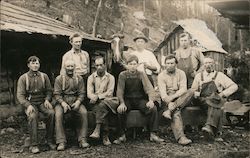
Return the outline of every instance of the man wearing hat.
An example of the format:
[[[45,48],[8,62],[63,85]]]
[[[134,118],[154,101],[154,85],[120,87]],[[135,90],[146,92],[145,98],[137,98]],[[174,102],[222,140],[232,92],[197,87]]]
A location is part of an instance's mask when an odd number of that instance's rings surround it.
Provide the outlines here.
[[[221,109],[224,103],[224,99],[222,98],[225,98],[236,92],[238,88],[237,84],[233,82],[230,78],[221,72],[215,71],[214,68],[214,60],[211,58],[205,58],[204,61],[204,70],[196,75],[195,77],[191,88],[194,90],[194,96],[198,101],[198,105],[201,105],[202,108],[206,107],[207,113],[207,118],[205,126],[202,129],[206,138],[210,140],[214,138],[214,137],[218,131],[221,124],[222,109]]]
[[[160,70],[160,66],[154,54],[151,52],[145,49],[146,45],[146,44],[148,41],[147,37],[144,36],[144,34],[139,34],[133,39],[135,43],[136,48],[135,51],[132,52],[132,54],[137,56],[139,60],[139,61],[138,71],[144,71],[147,75],[149,79],[152,84],[153,86],[154,84],[153,79],[152,77],[153,73],[158,73]]]

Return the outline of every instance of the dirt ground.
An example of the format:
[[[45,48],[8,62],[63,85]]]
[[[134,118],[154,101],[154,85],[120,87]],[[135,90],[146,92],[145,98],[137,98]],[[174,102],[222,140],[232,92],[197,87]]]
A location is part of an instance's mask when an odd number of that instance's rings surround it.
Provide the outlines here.
[[[105,158],[133,158],[137,157],[150,158],[156,157],[163,158],[183,158],[189,157],[218,158],[222,157],[231,158],[250,158],[249,153],[249,148],[250,142],[249,135],[249,131],[237,128],[233,129],[229,128],[223,128],[221,136],[222,140],[218,140],[214,142],[208,142],[203,139],[201,134],[199,131],[187,132],[186,135],[194,141],[190,146],[182,146],[177,144],[174,139],[172,132],[169,127],[161,127],[160,136],[165,139],[165,143],[159,144],[153,143],[148,140],[148,132],[137,132],[138,136],[134,140],[132,137],[131,131],[128,131],[128,141],[121,145],[112,145],[108,147],[102,145],[100,141],[89,140],[91,147],[86,149],[79,149],[73,134],[70,129],[66,132],[69,136],[68,147],[65,151],[57,152],[59,151],[49,151],[46,145],[45,145],[43,137],[45,133],[44,130],[39,130],[40,145],[41,153],[34,155],[28,152],[28,149],[24,147],[24,142],[28,132],[26,117],[22,117],[14,120],[16,121],[1,122],[0,145],[0,158],[41,158],[45,157],[54,158],[68,157]],[[15,130],[5,130],[10,127]]]

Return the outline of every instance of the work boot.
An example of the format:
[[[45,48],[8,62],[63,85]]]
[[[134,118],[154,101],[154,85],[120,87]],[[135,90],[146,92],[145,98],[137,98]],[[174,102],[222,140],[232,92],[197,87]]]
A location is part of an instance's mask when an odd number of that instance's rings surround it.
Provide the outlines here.
[[[171,115],[171,111],[169,110],[165,110],[167,111],[164,111],[162,115],[164,116],[164,118],[171,120],[172,119]]]
[[[179,138],[178,143],[182,145],[187,145],[193,142],[192,141],[192,140],[189,139],[185,136],[183,136]]]
[[[86,148],[90,146],[87,142],[86,139],[82,139],[79,143],[79,147],[82,148]]]
[[[31,146],[29,149],[31,153],[36,154],[40,152],[39,148],[37,147],[39,146]]]
[[[207,126],[202,127],[202,131],[205,139],[208,141],[213,141],[214,139],[214,133],[212,127],[209,125],[205,125]]]
[[[100,137],[100,133],[99,133],[96,131],[95,131],[89,136],[90,138],[99,139]]]
[[[154,133],[150,133],[150,141],[158,143],[164,142],[164,139],[161,138]]]
[[[122,136],[112,142],[115,144],[121,144],[122,142],[126,142],[126,135],[124,133]]]
[[[103,144],[106,146],[108,146],[112,144],[110,141],[108,136],[106,135],[107,136],[103,136]]]
[[[58,152],[59,151],[61,151],[65,150],[65,143],[59,143],[57,147]]]

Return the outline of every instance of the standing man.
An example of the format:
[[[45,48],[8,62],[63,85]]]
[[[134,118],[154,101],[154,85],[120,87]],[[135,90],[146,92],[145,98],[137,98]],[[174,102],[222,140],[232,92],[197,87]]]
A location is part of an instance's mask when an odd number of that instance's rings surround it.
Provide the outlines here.
[[[222,107],[224,103],[223,98],[225,98],[237,91],[238,87],[230,78],[221,72],[218,72],[214,70],[214,60],[211,58],[205,58],[204,61],[204,70],[196,75],[194,79],[194,81],[191,88],[195,91],[194,93],[194,97],[199,101],[198,103],[202,108],[207,107],[205,109],[207,112],[207,118],[205,126],[202,129],[206,138],[209,140],[213,140],[217,133],[221,125],[222,113]]]
[[[27,59],[27,64],[29,71],[21,76],[18,81],[17,88],[17,98],[21,105],[25,107],[25,112],[27,116],[28,120],[30,134],[30,138],[31,144],[30,150],[33,154],[40,152],[38,145],[38,137],[37,133],[38,121],[39,112],[43,113],[47,117],[46,124],[46,135],[47,143],[50,149],[55,149],[55,145],[52,143],[53,139],[54,129],[54,111],[53,107],[50,102],[52,97],[52,89],[49,78],[48,78],[47,74],[43,73],[39,71],[40,65],[40,60],[37,56],[32,56]]]
[[[139,60],[138,71],[141,71],[146,73],[149,79],[153,86],[155,86],[154,85],[153,76],[152,78],[153,73],[157,73],[158,74],[160,70],[160,66],[154,54],[151,52],[145,49],[146,48],[146,44],[148,41],[148,39],[143,35],[139,35],[133,39],[135,43],[136,47],[136,50],[132,52],[132,54],[137,56]]]
[[[72,124],[76,126],[76,130],[79,144],[79,147],[84,148],[88,147],[89,145],[87,142],[87,137],[86,139],[88,127],[87,112],[87,111],[85,107],[82,103],[84,99],[85,93],[86,93],[83,80],[81,76],[75,74],[74,72],[75,68],[75,64],[73,60],[67,59],[64,64],[64,68],[66,73],[65,75],[59,75],[55,80],[54,91],[54,95],[57,102],[57,104],[55,108],[55,112],[56,120],[55,118],[56,136],[57,150],[60,151],[64,150],[66,145],[66,139],[65,132],[63,126],[64,119],[64,115],[70,115],[73,119],[74,117]]]
[[[184,107],[189,104],[193,95],[192,91],[187,91],[187,79],[184,71],[180,70],[181,69],[176,68],[178,62],[177,61],[174,55],[168,55],[165,59],[166,70],[162,71],[158,76],[158,84],[161,97],[163,101],[163,116],[166,118],[171,120],[171,127],[175,137],[179,144],[183,145],[187,145],[191,143],[192,141],[185,136],[183,129],[183,124],[180,110]]]
[[[106,145],[111,145],[111,143],[109,139],[108,122],[108,117],[110,113],[116,114],[116,110],[119,104],[118,98],[113,97],[114,88],[115,84],[115,80],[113,76],[106,71],[105,62],[103,57],[99,56],[95,58],[95,64],[96,70],[93,74],[88,77],[87,88],[87,95],[90,100],[91,107],[95,113],[96,117],[96,126],[94,131],[90,136],[91,138],[95,138],[96,139],[100,138],[100,133],[102,127],[103,130],[103,144]]]
[[[69,37],[69,42],[72,46],[72,49],[67,52],[63,55],[62,62],[61,70],[60,73],[61,75],[65,75],[65,68],[64,70],[65,61],[71,59],[69,60],[73,60],[75,64],[75,74],[78,75],[82,76],[82,77],[86,85],[87,78],[89,74],[90,70],[90,65],[89,54],[85,51],[81,50],[82,42],[82,38],[80,34],[76,33],[75,33]]]
[[[126,141],[125,130],[126,120],[126,116],[129,111],[135,109],[139,110],[148,117],[148,124],[150,132],[150,141],[159,142],[163,142],[164,140],[158,137],[156,133],[158,130],[158,113],[157,108],[154,104],[152,94],[154,90],[147,77],[145,73],[137,71],[137,67],[139,61],[136,55],[132,55],[127,58],[127,70],[120,73],[118,80],[117,92],[117,96],[120,102],[120,104],[117,109],[119,117],[120,127],[120,137],[114,141],[115,144],[119,144]]]
[[[187,84],[188,88],[190,88],[192,84],[193,80],[195,76],[198,72],[202,71],[204,56],[199,50],[191,46],[190,35],[187,33],[181,33],[179,37],[180,47],[175,51],[176,57],[178,61],[177,67],[185,72],[187,79]]]

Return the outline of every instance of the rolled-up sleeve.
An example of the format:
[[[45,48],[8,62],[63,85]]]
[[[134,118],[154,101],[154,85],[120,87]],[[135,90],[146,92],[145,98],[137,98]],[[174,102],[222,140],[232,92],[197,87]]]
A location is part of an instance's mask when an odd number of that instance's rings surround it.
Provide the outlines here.
[[[119,75],[118,79],[117,90],[117,96],[120,102],[120,103],[124,103],[124,96],[125,82],[125,73],[123,72],[122,71]]]
[[[23,75],[18,79],[17,88],[17,99],[21,105],[27,108],[30,104],[31,106],[31,104],[26,98],[26,85],[25,76]]]
[[[140,77],[142,81],[144,90],[145,92],[148,96],[149,100],[154,100],[154,96],[155,92],[152,85],[147,76],[146,73],[142,72],[140,72]]]
[[[94,78],[93,74],[89,76],[87,82],[87,97],[90,99],[94,98],[96,95],[94,92],[94,81],[93,76]]]
[[[201,73],[198,73],[195,77],[192,84],[191,89],[195,91],[200,91],[200,85],[201,77]]]
[[[156,58],[154,54],[152,53],[151,57],[150,55],[151,61],[151,65],[156,67],[157,69],[157,70],[153,72],[158,73],[159,73],[161,68],[161,67]]]
[[[223,86],[224,90],[222,92],[226,98],[227,97],[229,96],[238,90],[238,85],[232,81],[229,77],[222,73],[219,73],[220,77],[221,75],[220,80],[221,83],[219,83]]]
[[[49,78],[47,74],[45,74],[45,79],[46,93],[46,98],[45,99],[49,101],[51,101],[52,97],[52,88]]]

